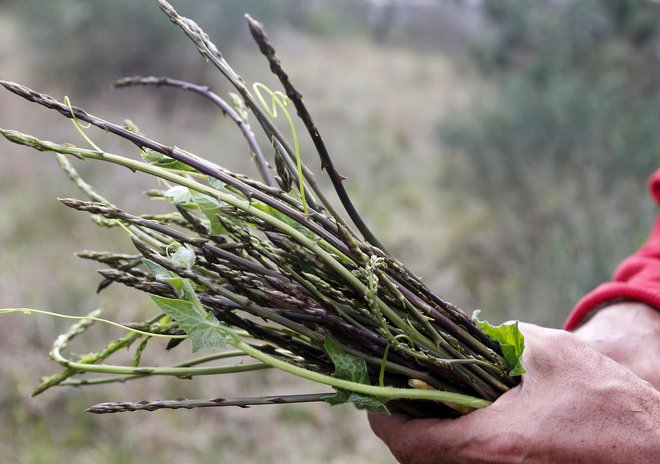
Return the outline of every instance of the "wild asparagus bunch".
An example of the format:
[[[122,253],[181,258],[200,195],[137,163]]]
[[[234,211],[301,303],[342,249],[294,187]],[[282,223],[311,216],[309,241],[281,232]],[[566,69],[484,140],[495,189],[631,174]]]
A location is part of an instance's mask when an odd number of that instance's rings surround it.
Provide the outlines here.
[[[108,153],[89,140],[91,149],[46,141],[11,130],[0,130],[9,141],[57,154],[62,168],[89,199],[61,199],[64,205],[93,215],[98,225],[121,228],[129,234],[138,253],[81,252],[79,256],[105,264],[100,290],[116,281],[149,294],[159,311],[151,319],[124,325],[131,332],[96,352],[74,361],[61,354],[71,340],[98,319],[98,313],[89,315],[56,340],[50,356],[66,370],[43,380],[35,394],[57,385],[84,385],[136,379],[151,375],[186,377],[275,368],[333,387],[335,393],[204,400],[179,400],[108,403],[89,408],[93,412],[105,412],[319,401],[335,404],[349,402],[372,411],[385,412],[392,405],[417,415],[450,415],[485,406],[517,383],[523,341],[515,325],[496,328],[472,320],[459,309],[434,294],[419,279],[389,253],[366,226],[350,200],[316,126],[260,24],[247,16],[249,30],[285,92],[274,92],[259,83],[248,87],[196,23],[179,15],[165,0],[158,0],[161,9],[195,44],[199,52],[237,89],[230,103],[204,86],[162,77],[135,77],[120,79],[115,86],[167,86],[195,92],[216,106],[237,125],[252,154],[262,179],[256,180],[232,172],[187,151],[150,139],[135,127],[112,123],[71,105],[12,82],[0,81],[7,90],[71,119],[82,135],[81,121],[128,140],[139,148],[140,159]],[[116,207],[82,179],[66,157],[108,162],[157,177],[165,188],[148,190],[147,195],[169,201],[174,209],[169,214],[153,215],[133,214]],[[302,162],[295,125],[286,107],[289,102],[294,106],[311,139],[349,220],[343,219],[318,186],[310,170]],[[170,337],[169,350],[188,337],[194,351],[213,350],[211,354],[169,367],[140,367],[141,352],[153,337]],[[134,367],[102,364],[118,350],[136,344]],[[276,109],[284,113],[291,125],[291,138],[287,138],[272,121]],[[213,361],[247,356],[257,362],[208,366]],[[252,124],[272,143],[264,150],[255,137]],[[107,374],[97,379],[83,376],[91,372]],[[270,106],[262,95],[269,94]],[[401,400],[428,400],[423,403]]]

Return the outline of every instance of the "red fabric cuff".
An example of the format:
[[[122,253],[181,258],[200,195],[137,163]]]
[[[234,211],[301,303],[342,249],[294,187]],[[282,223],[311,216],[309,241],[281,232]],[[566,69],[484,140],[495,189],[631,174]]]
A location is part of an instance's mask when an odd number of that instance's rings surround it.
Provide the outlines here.
[[[639,251],[622,262],[615,271],[612,282],[604,283],[582,298],[570,314],[562,327],[566,330],[573,330],[578,326],[588,313],[606,303],[618,300],[629,300],[641,302],[660,310],[660,218],[658,218],[647,242]],[[649,189],[653,198],[660,204],[660,169],[654,173],[649,182]]]

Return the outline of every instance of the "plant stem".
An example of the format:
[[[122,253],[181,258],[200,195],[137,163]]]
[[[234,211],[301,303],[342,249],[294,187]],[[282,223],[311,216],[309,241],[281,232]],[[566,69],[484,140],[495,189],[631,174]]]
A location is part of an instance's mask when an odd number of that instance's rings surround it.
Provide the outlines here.
[[[234,406],[244,408],[256,405],[268,405],[304,403],[325,401],[327,397],[332,396],[332,393],[313,393],[311,394],[289,395],[275,395],[255,397],[218,398],[207,400],[184,399],[170,400],[143,401],[125,402],[110,402],[97,404],[87,409],[88,412],[99,414],[137,411],[141,410],[146,411],[154,411],[160,409],[186,409],[201,408]]]
[[[335,168],[324,142],[303,101],[302,96],[293,85],[288,75],[283,68],[275,50],[265,32],[262,25],[250,16],[246,15],[250,31],[260,50],[270,63],[271,70],[277,77],[283,86],[287,96],[294,104],[299,116],[305,125],[320,157],[322,169],[325,169],[341,202],[351,219],[363,236],[365,240],[389,255],[389,253],[366,225],[357,211],[343,185],[345,177],[339,174]]]
[[[1,133],[10,140],[20,144],[28,145],[43,151],[54,151],[60,153],[105,161],[125,166],[133,170],[142,171],[210,195],[260,219],[286,234],[319,257],[323,262],[336,272],[350,285],[362,295],[366,293],[367,287],[352,273],[338,262],[317,243],[287,224],[274,217],[231,195],[219,191],[190,179],[155,166],[112,154],[68,146],[59,145],[52,142],[44,141],[17,132],[0,129]],[[421,346],[434,352],[436,348],[434,343],[409,324],[383,301],[377,296],[375,300],[380,309],[395,326]],[[111,367],[111,373],[126,374],[133,374],[138,372],[125,370],[113,372]],[[493,398],[493,394],[486,397]]]
[[[200,54],[214,65],[236,89],[243,99],[246,105],[255,116],[266,134],[271,140],[275,149],[286,154],[286,158],[295,165],[295,150],[264,111],[257,103],[243,80],[231,67],[222,56],[215,45],[211,42],[207,34],[192,20],[179,15],[173,7],[165,0],[158,0],[161,9],[195,44]],[[307,167],[303,165],[303,173],[306,180],[320,201],[333,218],[348,228],[318,185],[312,173]]]
[[[61,145],[48,141],[43,141],[31,136],[12,130],[0,129],[0,134],[4,135],[8,140],[44,151],[49,151],[81,157],[109,162],[130,168],[131,170],[144,172],[209,195],[254,216],[286,234],[319,257],[323,262],[336,272],[361,294],[365,294],[367,287],[352,273],[342,265],[321,246],[294,228],[267,213],[236,197],[182,176],[173,173],[159,167],[108,153]],[[394,325],[407,334],[422,346],[434,350],[434,343],[409,324],[379,298],[376,297],[377,304]],[[82,110],[74,108],[75,111],[85,114]]]
[[[121,375],[117,376],[79,379],[75,380],[69,379],[64,381],[59,385],[66,386],[72,386],[77,387],[81,386],[94,385],[113,383],[122,383],[128,381],[140,379],[145,377],[145,375]],[[173,367],[189,367],[209,362],[215,360],[230,358],[230,357],[247,356],[243,352],[239,350],[233,351],[226,351],[189,360],[172,366]]]
[[[282,317],[274,310],[270,308],[265,308],[253,302],[248,298],[233,292],[214,283],[210,280],[190,270],[178,267],[169,260],[158,255],[150,255],[148,258],[177,274],[183,277],[188,278],[199,284],[206,286],[214,293],[226,298],[239,305],[241,309],[258,317],[272,321],[290,329],[299,334],[306,336],[311,340],[319,341],[320,335],[314,331],[293,321]]]
[[[228,342],[254,358],[273,367],[314,382],[324,384],[335,388],[342,389],[361,394],[373,396],[387,400],[398,399],[426,400],[455,403],[463,406],[467,406],[477,409],[491,405],[490,401],[462,394],[437,390],[421,390],[367,385],[336,378],[293,365],[280,360],[258,350],[239,339]]]
[[[231,373],[245,372],[270,368],[271,366],[265,363],[253,364],[237,364],[224,366],[206,367],[133,367],[118,365],[94,364],[90,364],[72,361],[63,357],[60,350],[68,343],[67,334],[63,334],[57,338],[50,352],[51,358],[57,363],[80,372],[88,372],[127,375],[146,376],[156,375],[171,376],[183,378],[202,375],[211,375]]]
[[[127,140],[142,148],[147,147],[183,163],[207,175],[234,187],[249,199],[256,199],[284,214],[327,241],[331,245],[350,257],[350,253],[343,242],[300,212],[247,184],[231,173],[207,161],[191,155],[176,147],[170,147],[157,142],[117,125],[92,115],[77,107],[70,107],[59,102],[47,95],[39,93],[22,85],[12,82],[0,80],[0,84],[13,93],[23,98],[58,112],[67,118],[80,120],[91,124],[103,130],[110,132]],[[78,156],[75,150],[60,153]],[[91,153],[104,153],[93,150],[86,150]],[[32,147],[37,148],[38,144]]]
[[[209,86],[203,86],[184,81],[163,77],[147,76],[149,77],[135,76],[119,79],[114,84],[114,88],[120,88],[139,85],[160,87],[167,86],[190,91],[198,94],[209,100],[218,107],[237,124],[255,157],[257,166],[262,177],[267,185],[273,187],[277,186],[270,167],[263,154],[249,125],[238,113],[235,109],[218,95],[210,90]]]

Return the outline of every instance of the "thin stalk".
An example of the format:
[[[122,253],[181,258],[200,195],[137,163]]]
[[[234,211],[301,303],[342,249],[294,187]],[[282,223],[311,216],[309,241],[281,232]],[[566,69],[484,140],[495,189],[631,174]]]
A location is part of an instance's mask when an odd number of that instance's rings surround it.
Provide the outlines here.
[[[276,149],[285,154],[287,158],[295,164],[295,151],[273,122],[255,100],[242,78],[229,65],[204,31],[192,20],[179,15],[171,5],[164,0],[158,0],[161,9],[195,44],[201,55],[215,66],[235,88],[243,99],[246,105],[255,116],[265,132],[271,139]],[[310,170],[303,164],[303,173],[306,180],[320,201],[332,216],[339,222],[348,227],[328,200],[319,186]]]
[[[442,336],[429,322],[429,318],[422,315],[420,311],[405,298],[397,288],[382,271],[374,271],[378,277],[378,281],[383,283],[384,286],[399,300],[400,304],[420,322],[436,345],[440,347],[441,346],[446,349],[449,345]]]
[[[242,318],[230,311],[226,311],[222,310],[222,304],[217,304],[214,298],[203,295],[200,295],[200,301],[207,307],[213,308],[213,315],[219,320],[231,326],[244,329],[247,334],[242,336],[244,339],[251,338],[264,342],[268,342],[277,347],[290,353],[293,353],[307,364],[330,369],[331,363],[324,352],[318,346],[314,346],[306,341],[297,334],[292,334],[272,325],[258,324],[246,318]],[[287,353],[278,352],[278,355],[288,356]],[[289,357],[293,362],[297,361],[296,359]]]
[[[269,187],[246,178],[242,178],[243,182],[269,195],[274,196],[300,211],[304,210],[302,203],[293,197],[287,194],[281,188]],[[338,235],[337,227],[335,222],[333,222],[334,218],[331,219],[320,212],[317,209],[310,200],[311,196],[307,198],[310,207],[308,215],[320,224],[327,230],[334,235]]]
[[[64,154],[109,162],[126,167],[135,171],[141,171],[163,179],[168,180],[206,194],[248,213],[286,234],[313,253],[361,294],[365,294],[367,287],[352,273],[341,264],[320,245],[289,225],[236,197],[199,183],[193,180],[167,171],[159,167],[120,156],[76,147],[60,145],[49,141],[43,141],[31,136],[12,130],[0,129],[0,134],[4,135],[10,141],[35,148],[41,151],[51,151]],[[377,296],[377,303],[383,312],[394,325],[412,338],[419,344],[431,350],[435,348],[434,343],[409,324]]]
[[[296,176],[298,179],[298,188],[302,203],[304,213],[308,215],[308,208],[304,184],[304,176],[302,170],[302,163],[296,127],[290,114],[286,107],[288,101],[284,95],[278,91],[274,92],[262,83],[257,82],[253,84],[253,89],[259,101],[270,118],[274,119],[278,116],[277,108],[279,107],[281,111],[285,116],[289,124],[291,130],[295,153],[296,163]],[[261,94],[262,90],[268,93],[271,97],[272,104],[270,107]]]
[[[71,335],[67,335],[67,341],[85,330],[92,322],[100,322],[123,329],[138,335],[169,339],[176,338],[187,338],[187,336],[171,335],[167,335],[159,333],[143,331],[129,326],[105,319],[99,318],[100,310],[95,310],[91,313],[85,316],[78,316],[56,313],[49,311],[41,310],[30,308],[1,308],[0,314],[18,313],[29,314],[40,314],[65,319],[70,319],[82,321],[88,321],[88,324],[75,325],[76,329]]]
[[[110,402],[97,404],[87,409],[88,412],[99,414],[140,411],[154,411],[160,409],[189,409],[200,408],[233,406],[246,408],[257,405],[288,404],[300,403],[321,402],[334,394],[331,393],[314,393],[310,394],[290,395],[275,395],[255,397],[218,398],[207,400],[184,399],[176,400],[166,400],[123,402]]]
[[[133,332],[131,332],[122,337],[111,342],[100,352],[86,355],[80,362],[87,364],[93,364],[108,358],[110,356],[121,349],[127,348],[143,335]],[[31,396],[36,396],[41,393],[54,386],[61,384],[71,377],[79,373],[79,371],[68,367],[63,371],[42,379],[40,383],[33,392]],[[81,320],[72,326],[59,341],[61,351],[65,348],[71,340],[82,333],[94,322],[93,319],[81,318]],[[154,323],[163,317],[162,313],[145,321],[149,324]],[[100,314],[100,310],[95,310],[88,314],[89,317],[95,317]]]
[[[50,352],[50,356],[54,361],[63,366],[81,372],[87,372],[128,375],[150,376],[154,375],[171,376],[183,378],[204,375],[216,375],[220,374],[244,372],[266,369],[273,367],[265,363],[242,364],[242,363],[227,366],[207,367],[133,367],[118,365],[96,364],[90,364],[74,361],[67,359],[61,354],[61,350],[68,344],[69,338],[68,334],[62,334],[56,339]],[[246,346],[251,346],[244,342]],[[255,351],[260,352],[256,348]]]
[[[343,242],[322,227],[313,222],[305,215],[298,211],[245,183],[234,175],[223,169],[202,159],[193,156],[176,147],[170,147],[154,141],[136,133],[92,115],[77,107],[69,107],[44,94],[39,93],[22,85],[7,81],[0,80],[0,84],[13,93],[23,98],[58,112],[67,118],[80,120],[91,124],[101,129],[119,136],[131,142],[140,147],[146,147],[177,160],[203,173],[234,187],[251,200],[255,199],[262,202],[294,220],[320,237],[349,257],[351,256]],[[78,156],[74,150],[64,154]],[[101,154],[105,153],[92,150],[88,152]],[[164,171],[168,170],[160,168]]]
[[[397,287],[381,272],[379,272],[380,279],[394,294],[399,296],[401,300],[410,313],[414,315],[432,335],[433,340],[447,352],[452,355],[457,356],[461,354],[456,347],[451,344],[432,327],[427,316],[424,316],[415,305],[414,305],[399,292]],[[508,387],[499,379],[504,377],[504,372],[496,366],[484,360],[472,359],[468,359],[462,360],[454,360],[449,364],[468,364],[467,369],[472,371],[487,383],[501,391],[507,391]],[[447,318],[439,313],[434,320],[438,322],[437,317],[442,317],[442,320],[454,331],[450,332],[456,334],[461,338],[468,341],[469,347],[488,350],[466,332],[462,330]],[[490,370],[495,376],[483,370],[484,369]],[[416,301],[419,305],[422,302]],[[464,355],[469,356],[466,352]]]
[[[93,201],[105,204],[114,208],[114,206],[111,202],[101,195],[89,184],[85,182],[73,166],[65,156],[61,154],[57,154],[57,159],[61,168],[67,175],[71,181]],[[154,246],[158,246],[157,239],[151,237],[138,227],[129,225],[129,229],[134,233],[142,236]],[[75,128],[80,129],[77,124]]]
[[[327,149],[318,129],[313,121],[309,112],[303,102],[302,94],[294,87],[287,73],[283,68],[275,50],[265,32],[262,25],[247,14],[246,17],[250,31],[261,52],[267,59],[270,64],[271,71],[275,74],[284,88],[287,96],[294,104],[299,116],[305,125],[319,155],[322,169],[325,169],[341,202],[351,219],[363,236],[365,240],[389,255],[388,251],[375,236],[364,222],[354,206],[343,185],[345,177],[339,174],[335,168]]]
[[[404,265],[393,258],[383,254],[377,249],[371,247],[365,252],[383,257],[388,264],[388,269],[396,271],[395,282],[402,287],[401,291],[405,291],[409,294],[416,292],[432,302],[446,312],[455,323],[464,327],[470,335],[479,341],[487,350],[480,353],[488,357],[495,356],[499,356],[501,362],[501,356],[497,353],[499,349],[497,342],[482,332],[466,314],[454,305],[440,298],[423,284],[419,278],[407,269]],[[486,354],[489,349],[491,354]]]
[[[84,332],[94,321],[100,321],[121,327],[138,335],[145,335],[151,337],[176,338],[184,338],[188,336],[166,335],[142,331],[96,317],[100,311],[96,310],[86,316],[71,316],[26,308],[2,309],[3,313],[12,312],[35,313],[46,314],[71,319],[80,319],[77,323],[72,326],[64,333],[58,336],[54,342],[49,354],[54,361],[67,368],[79,372],[90,372],[114,374],[139,375],[143,376],[152,375],[161,375],[181,377],[190,377],[200,375],[210,375],[251,371],[265,369],[271,366],[265,363],[253,364],[241,364],[213,367],[132,367],[115,365],[93,364],[69,360],[60,353],[66,348],[72,339]],[[244,342],[240,342],[247,346],[251,346]]]
[[[302,378],[318,383],[327,385],[335,388],[342,389],[361,394],[369,395],[387,400],[397,399],[426,400],[444,402],[449,402],[478,409],[488,406],[492,402],[479,398],[462,394],[437,390],[421,390],[367,385],[336,378],[293,365],[280,360],[258,350],[239,339],[228,342],[254,358],[266,364]]]
[[[77,387],[81,386],[94,385],[113,383],[122,383],[128,381],[140,379],[145,377],[145,375],[120,375],[118,376],[112,376],[95,378],[81,379],[67,379],[59,385],[64,386],[72,386]],[[211,355],[209,355],[193,359],[171,366],[172,367],[189,367],[209,362],[214,360],[218,360],[232,357],[247,356],[243,352],[239,350],[227,351]]]
[[[319,341],[320,335],[314,331],[292,321],[282,317],[271,308],[265,308],[252,302],[249,298],[243,296],[235,293],[190,270],[177,266],[169,260],[157,255],[150,255],[148,258],[181,276],[192,280],[196,283],[206,286],[212,292],[226,298],[235,303],[239,304],[242,309],[250,313],[262,318],[268,319],[290,329],[299,334],[307,337],[311,340]]]
[[[147,76],[149,77],[135,76],[119,79],[114,84],[114,88],[121,88],[139,85],[161,87],[166,86],[189,91],[196,93],[207,99],[222,110],[239,128],[254,155],[259,172],[266,184],[272,187],[277,185],[272,173],[271,169],[267,162],[249,125],[238,113],[234,108],[207,86],[203,86],[180,80],[164,77]]]
[[[266,275],[273,278],[282,279],[281,275],[273,271],[258,265],[253,262],[234,254],[214,245],[209,244],[207,240],[203,238],[196,238],[190,237],[176,230],[163,225],[156,221],[146,219],[126,213],[118,209],[79,200],[65,198],[58,200],[67,206],[77,210],[103,215],[104,217],[120,220],[149,229],[155,230],[176,241],[181,243],[185,243],[202,248],[220,258],[224,259],[250,271],[260,275]],[[158,244],[157,249],[163,249],[165,244]]]
[[[433,377],[427,372],[406,367],[399,364],[386,360],[387,350],[387,344],[383,353],[383,358],[368,355],[361,351],[357,350],[349,345],[335,339],[335,341],[340,348],[347,353],[360,358],[364,359],[366,363],[379,368],[384,367],[383,371],[403,376],[409,379],[417,379],[422,380],[440,390],[446,391],[457,392],[455,388],[444,382]]]
[[[289,266],[285,269],[283,271],[292,277],[309,292],[316,300],[322,304],[330,307],[337,315],[351,323],[356,327],[366,331],[366,327],[352,316],[345,310],[343,309],[341,305],[333,300],[329,297],[321,293],[319,289],[314,284],[297,273]]]

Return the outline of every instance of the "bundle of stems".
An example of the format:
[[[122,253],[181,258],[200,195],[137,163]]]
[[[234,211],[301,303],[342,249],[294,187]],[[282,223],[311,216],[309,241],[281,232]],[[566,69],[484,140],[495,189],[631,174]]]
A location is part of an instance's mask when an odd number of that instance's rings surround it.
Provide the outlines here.
[[[116,87],[143,86],[172,87],[197,93],[216,106],[235,123],[257,165],[261,181],[236,174],[190,152],[150,139],[132,125],[112,123],[71,105],[12,82],[0,81],[8,91],[68,117],[92,148],[50,142],[12,130],[0,130],[9,141],[57,154],[61,167],[89,199],[60,199],[65,206],[91,214],[100,226],[120,227],[129,234],[138,253],[82,252],[79,256],[105,264],[100,290],[116,281],[149,294],[159,311],[151,319],[122,325],[129,333],[81,359],[67,359],[62,353],[71,340],[99,319],[97,311],[81,319],[55,341],[50,354],[65,370],[43,380],[35,394],[57,385],[77,386],[126,381],[153,375],[168,375],[182,378],[276,368],[335,389],[330,393],[202,400],[178,400],[106,403],[89,408],[96,413],[141,410],[324,401],[332,404],[350,402],[362,408],[384,413],[393,406],[417,415],[451,415],[486,406],[518,382],[522,344],[516,325],[494,328],[467,317],[462,311],[434,294],[419,279],[391,255],[367,227],[350,200],[318,130],[260,24],[246,15],[250,32],[285,92],[274,92],[258,82],[249,88],[197,24],[179,15],[167,1],[159,0],[160,9],[193,41],[204,58],[213,65],[236,90],[230,103],[206,87],[165,77],[134,77],[117,80]],[[173,206],[173,212],[159,215],[131,214],[112,204],[79,176],[67,157],[111,163],[154,176],[162,188],[146,191],[150,197],[168,200]],[[321,162],[349,219],[343,219],[320,189],[311,172],[302,162],[295,126],[286,105],[293,104],[313,143]],[[211,354],[168,367],[140,366],[141,355],[150,339],[169,337],[168,350],[190,338],[193,351],[212,350]],[[139,148],[140,158],[116,155],[102,150],[83,132],[84,122],[131,142]],[[134,366],[109,365],[102,362],[119,350],[136,344]],[[290,123],[291,137],[287,138],[272,120],[280,110]],[[256,126],[271,143],[264,151],[253,131]],[[240,358],[236,364],[208,365],[216,360]],[[95,379],[84,375],[93,372],[107,374]],[[257,362],[244,362],[247,355]]]

